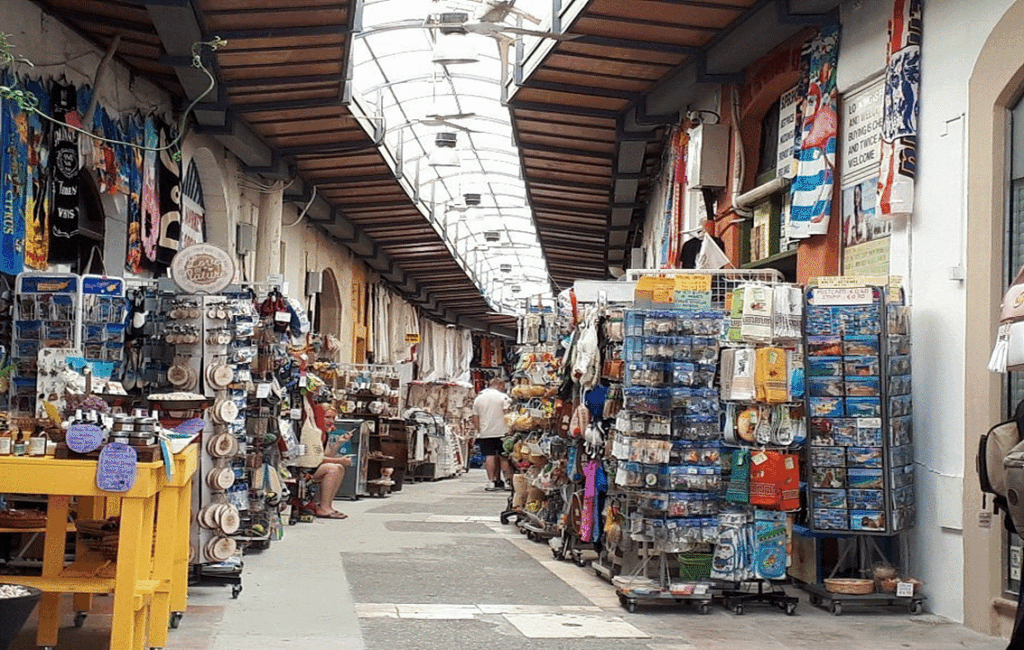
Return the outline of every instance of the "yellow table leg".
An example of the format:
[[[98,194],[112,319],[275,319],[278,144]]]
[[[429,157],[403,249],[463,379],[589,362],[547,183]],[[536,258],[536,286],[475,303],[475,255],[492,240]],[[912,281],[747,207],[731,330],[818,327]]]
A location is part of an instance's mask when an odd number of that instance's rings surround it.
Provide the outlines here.
[[[105,517],[106,499],[97,497],[78,497],[77,502],[77,519],[101,519]],[[86,593],[78,593],[73,595],[73,607],[77,615],[91,611],[93,599],[93,595]],[[76,542],[76,557],[81,557],[86,549],[80,538]],[[76,617],[76,626],[78,621]]]
[[[190,479],[184,486],[173,488],[173,492],[178,502],[177,512],[178,520],[174,528],[177,537],[175,541],[174,562],[171,585],[170,600],[170,612],[185,612],[187,605],[187,596],[189,565],[188,561],[191,538],[192,483]]]
[[[151,569],[151,550],[153,530],[153,499],[123,498],[120,505],[121,521],[114,595],[114,600],[110,646],[111,650],[141,650],[142,645],[134,645],[136,638],[135,624],[137,619],[134,603],[138,581],[148,575]]]
[[[153,595],[150,613],[150,622],[149,643],[150,647],[162,648],[166,646],[170,613],[170,601],[176,555],[178,512],[178,501],[177,488],[166,488],[157,496],[156,533],[153,579],[161,581],[161,585]]]
[[[70,497],[61,495],[48,496],[47,521],[44,544],[42,576],[46,578],[56,578],[64,568],[64,556],[67,532],[67,521]],[[37,646],[57,646],[58,633],[60,593],[47,592],[42,595],[39,607],[39,621],[37,635]]]

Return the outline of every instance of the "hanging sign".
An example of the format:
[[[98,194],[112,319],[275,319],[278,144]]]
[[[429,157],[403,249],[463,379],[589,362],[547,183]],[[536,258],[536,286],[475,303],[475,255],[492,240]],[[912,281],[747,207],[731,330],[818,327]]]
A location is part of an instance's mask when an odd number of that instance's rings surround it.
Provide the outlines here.
[[[406,333],[405,336],[405,343],[410,344],[417,344],[421,342],[421,335],[417,333]]]
[[[799,95],[799,87],[794,87],[780,96],[779,121],[777,151],[776,174],[778,178],[792,178],[795,173],[795,138],[797,130],[797,110]]]
[[[696,310],[711,308],[711,275],[706,275],[675,275],[674,304],[677,309]]]
[[[843,154],[841,162],[841,175],[843,187],[848,187],[868,178],[877,176],[881,155],[881,136],[883,113],[884,79],[880,79],[863,90],[844,96],[843,107]]]
[[[812,289],[813,293],[811,304],[818,306],[870,304],[874,302],[874,293],[872,287],[838,288],[819,288]]]
[[[108,443],[101,451],[97,467],[96,484],[100,490],[112,492],[127,492],[134,486],[137,476],[137,466],[138,462],[136,450],[129,445],[121,443]]]
[[[171,263],[171,277],[183,292],[189,294],[214,294],[223,291],[233,280],[235,273],[234,263],[229,254],[219,247],[209,244],[195,244],[176,253]]]

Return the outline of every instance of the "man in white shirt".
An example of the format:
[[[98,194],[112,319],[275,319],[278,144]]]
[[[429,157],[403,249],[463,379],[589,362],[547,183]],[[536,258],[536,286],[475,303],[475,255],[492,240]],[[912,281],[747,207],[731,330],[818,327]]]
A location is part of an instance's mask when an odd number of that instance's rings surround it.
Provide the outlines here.
[[[512,468],[508,460],[502,453],[502,439],[509,431],[504,417],[511,407],[511,399],[504,393],[505,383],[501,378],[490,380],[489,387],[480,392],[474,400],[473,409],[478,425],[477,441],[485,458],[484,466],[489,480],[494,485],[487,490],[505,490],[505,483],[502,476],[511,483]]]

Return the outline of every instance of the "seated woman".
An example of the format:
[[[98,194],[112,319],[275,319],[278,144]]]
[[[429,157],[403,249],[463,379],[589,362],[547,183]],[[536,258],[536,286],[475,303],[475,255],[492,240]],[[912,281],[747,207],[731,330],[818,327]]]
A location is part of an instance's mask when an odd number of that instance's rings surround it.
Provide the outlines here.
[[[344,519],[348,516],[333,508],[333,502],[342,485],[344,479],[346,468],[351,466],[351,457],[339,453],[341,446],[352,438],[352,431],[329,441],[324,450],[324,455],[320,464],[312,475],[312,479],[320,484],[320,497],[319,502],[316,506],[315,516],[319,518]]]

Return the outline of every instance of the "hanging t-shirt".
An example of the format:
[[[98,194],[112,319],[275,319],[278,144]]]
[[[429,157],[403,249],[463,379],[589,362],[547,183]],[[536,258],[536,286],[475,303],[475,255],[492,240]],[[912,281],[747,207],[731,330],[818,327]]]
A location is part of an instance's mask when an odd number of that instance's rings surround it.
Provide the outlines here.
[[[50,224],[53,241],[50,250],[50,259],[54,261],[69,261],[75,256],[69,240],[78,231],[80,218],[79,195],[79,177],[80,167],[78,133],[66,127],[56,126],[51,130],[52,138],[50,157],[53,172],[54,196]],[[54,84],[52,92],[52,114],[55,120],[77,127],[81,127],[81,117],[78,112],[76,88],[72,85]]]

